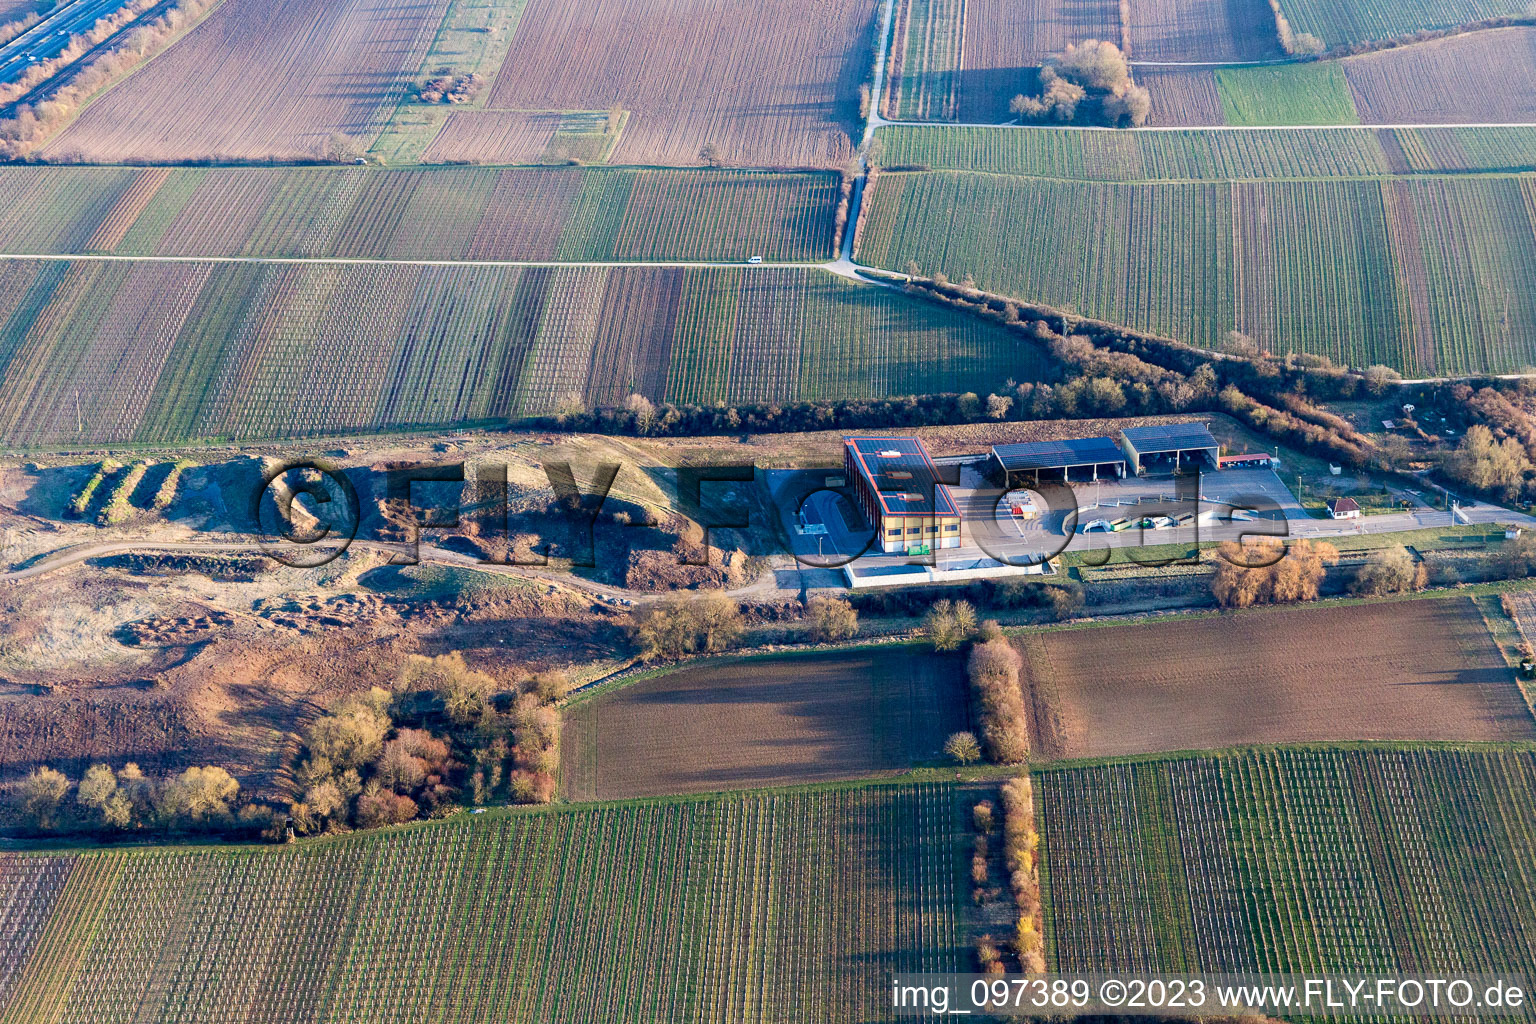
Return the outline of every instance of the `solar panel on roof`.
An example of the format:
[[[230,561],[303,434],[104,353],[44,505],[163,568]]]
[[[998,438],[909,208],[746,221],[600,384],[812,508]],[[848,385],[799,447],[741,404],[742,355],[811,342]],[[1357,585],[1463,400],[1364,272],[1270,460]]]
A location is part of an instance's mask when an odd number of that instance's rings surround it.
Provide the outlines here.
[[[1100,437],[1057,441],[1020,443],[994,446],[993,451],[1006,470],[1048,469],[1122,462],[1125,456],[1110,438]]]
[[[1218,447],[1218,443],[1204,423],[1186,423],[1127,428],[1122,431],[1124,438],[1141,454],[1168,451]]]

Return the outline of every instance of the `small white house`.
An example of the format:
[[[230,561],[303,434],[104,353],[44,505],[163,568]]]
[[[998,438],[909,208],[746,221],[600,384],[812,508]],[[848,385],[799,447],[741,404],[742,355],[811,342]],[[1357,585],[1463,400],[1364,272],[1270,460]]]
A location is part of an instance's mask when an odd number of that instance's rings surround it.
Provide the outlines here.
[[[1346,496],[1332,499],[1327,503],[1327,509],[1331,518],[1336,520],[1351,519],[1358,519],[1361,514],[1361,509],[1358,503],[1352,498]]]

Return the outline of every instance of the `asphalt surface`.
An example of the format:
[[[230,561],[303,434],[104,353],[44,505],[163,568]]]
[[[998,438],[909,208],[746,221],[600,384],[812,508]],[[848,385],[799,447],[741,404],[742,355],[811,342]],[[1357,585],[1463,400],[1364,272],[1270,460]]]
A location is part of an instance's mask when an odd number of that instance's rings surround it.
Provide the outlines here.
[[[127,0],[74,0],[62,4],[37,24],[0,49],[0,82],[9,83],[19,78],[33,65],[56,56],[67,47],[72,37],[87,30],[99,20],[124,6]]]

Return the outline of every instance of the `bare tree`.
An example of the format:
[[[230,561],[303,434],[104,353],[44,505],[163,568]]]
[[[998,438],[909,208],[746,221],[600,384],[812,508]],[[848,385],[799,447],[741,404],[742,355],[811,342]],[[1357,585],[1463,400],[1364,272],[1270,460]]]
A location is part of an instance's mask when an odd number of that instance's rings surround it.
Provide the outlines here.
[[[973,733],[966,731],[962,731],[951,734],[946,741],[944,748],[946,755],[962,765],[969,765],[979,760],[981,755],[980,745]]]

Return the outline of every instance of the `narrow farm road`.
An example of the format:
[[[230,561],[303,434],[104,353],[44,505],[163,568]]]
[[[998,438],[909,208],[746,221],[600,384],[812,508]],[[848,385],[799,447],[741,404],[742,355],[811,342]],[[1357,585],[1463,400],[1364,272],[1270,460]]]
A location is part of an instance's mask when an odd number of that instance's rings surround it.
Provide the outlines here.
[[[1236,68],[1261,67],[1301,63],[1300,58],[1287,57],[1260,60],[1238,61],[1179,61],[1130,59],[1127,63],[1134,67],[1181,67],[1204,68]]]
[[[856,273],[857,265],[854,261],[854,242],[858,227],[870,168],[868,153],[878,127],[889,123],[880,114],[896,0],[883,0],[879,40],[864,129],[857,152],[858,172],[852,186],[848,215],[846,219],[838,258],[824,267],[831,272],[850,279],[860,279]]]
[[[665,260],[573,260],[409,259],[338,257],[193,256],[189,255],[128,255],[89,253],[0,253],[0,260],[26,260],[84,262],[258,264],[273,265],[403,265],[414,266],[528,268],[551,267],[627,268],[642,267],[671,268],[726,268],[759,269],[794,267],[819,268],[827,266],[825,261],[786,261],[750,263],[746,261]]]
[[[1022,129],[1055,132],[1104,132],[1120,134],[1170,132],[1233,131],[1262,132],[1368,130],[1397,130],[1471,128],[1536,128],[1536,122],[1433,122],[1411,123],[1298,125],[1219,125],[1116,127],[1089,125],[1024,125],[1008,122],[957,122],[894,120],[882,120],[882,125],[909,127]]]

